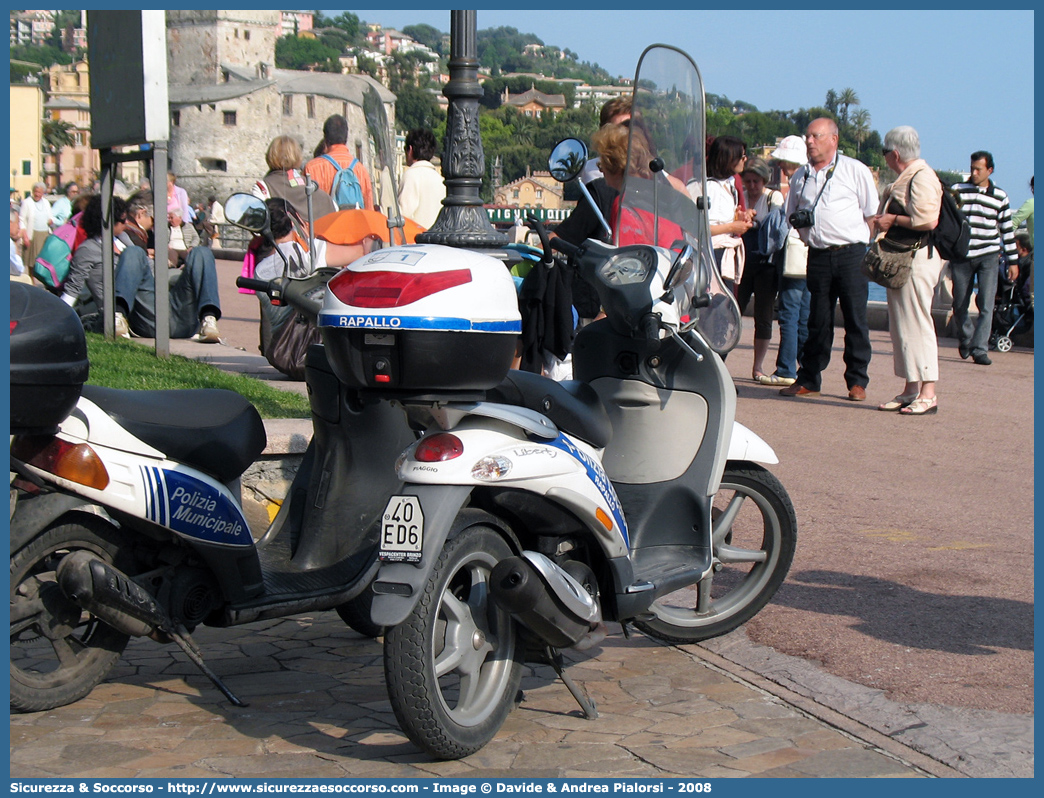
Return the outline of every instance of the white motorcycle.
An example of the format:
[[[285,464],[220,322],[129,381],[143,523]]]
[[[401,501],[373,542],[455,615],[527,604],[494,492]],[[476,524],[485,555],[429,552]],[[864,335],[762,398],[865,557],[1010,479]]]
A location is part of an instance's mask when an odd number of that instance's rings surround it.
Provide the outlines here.
[[[778,462],[769,445],[735,421],[736,390],[720,356],[738,342],[741,314],[713,264],[705,207],[676,190],[663,172],[670,165],[704,198],[703,89],[691,58],[675,48],[654,45],[640,60],[633,111],[657,148],[652,170],[628,168],[619,208],[679,237],[672,247],[605,245],[590,239],[578,248],[560,244],[598,294],[607,317],[580,330],[572,353],[576,382],[558,383],[530,373],[506,370],[519,316],[503,265],[475,253],[430,246],[390,248],[356,262],[331,282],[319,320],[331,367],[342,382],[398,400],[423,436],[400,457],[397,467],[403,486],[384,511],[371,621],[385,627],[385,671],[393,710],[413,743],[438,758],[459,758],[477,751],[494,736],[515,704],[526,650],[553,664],[589,718],[597,715],[593,704],[562,670],[561,648],[594,646],[610,619],[668,641],[688,643],[722,634],[746,622],[768,602],[788,572],[796,542],[796,516],[783,486],[763,465]],[[579,141],[566,140],[551,154],[551,172],[564,181],[578,176],[587,153]],[[544,269],[564,268],[544,236]],[[479,272],[488,285],[475,292]]]

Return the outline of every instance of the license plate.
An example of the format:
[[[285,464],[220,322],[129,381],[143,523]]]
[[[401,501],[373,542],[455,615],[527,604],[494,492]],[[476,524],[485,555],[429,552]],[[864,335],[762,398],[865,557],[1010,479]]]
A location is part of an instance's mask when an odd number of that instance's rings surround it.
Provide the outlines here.
[[[424,518],[419,499],[415,496],[392,496],[383,513],[379,556],[382,561],[415,563],[420,562],[423,544],[424,526]]]

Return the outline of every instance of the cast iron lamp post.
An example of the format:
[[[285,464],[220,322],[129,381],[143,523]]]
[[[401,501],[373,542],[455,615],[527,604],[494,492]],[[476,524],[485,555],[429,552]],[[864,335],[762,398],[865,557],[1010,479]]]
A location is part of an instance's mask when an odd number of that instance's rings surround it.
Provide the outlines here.
[[[478,81],[476,10],[466,11],[451,11],[451,57],[449,63],[450,80],[442,92],[449,100],[446,136],[442,164],[447,193],[438,217],[429,230],[416,236],[418,242],[462,247],[493,248],[504,246],[509,240],[506,235],[495,230],[483,205],[480,194],[485,165],[479,126],[479,99],[484,93]]]

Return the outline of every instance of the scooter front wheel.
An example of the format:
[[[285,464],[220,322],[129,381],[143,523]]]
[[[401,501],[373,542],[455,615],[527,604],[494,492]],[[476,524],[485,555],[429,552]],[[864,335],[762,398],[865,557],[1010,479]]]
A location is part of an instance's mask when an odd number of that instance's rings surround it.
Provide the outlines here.
[[[787,575],[795,551],[797,524],[793,507],[783,486],[772,473],[754,463],[731,463],[726,467],[712,511],[713,571],[701,582],[659,598],[651,608],[655,619],[634,623],[640,630],[656,638],[675,643],[693,643],[719,636],[733,630],[749,620],[767,604]]]
[[[76,551],[89,551],[107,562],[119,564],[124,551],[119,530],[100,520],[83,515],[79,520],[50,527],[12,555],[10,565],[10,707],[17,712],[44,711],[72,703],[84,697],[107,676],[119,659],[130,638],[83,610],[63,594],[56,581],[57,564],[67,555]]]
[[[512,618],[494,604],[489,593],[489,575],[496,563],[514,553],[501,535],[489,527],[472,526],[448,540],[417,603],[405,621],[385,632],[384,663],[390,701],[401,728],[415,745],[438,759],[458,759],[478,751],[494,737],[513,708],[520,681],[523,650]]]

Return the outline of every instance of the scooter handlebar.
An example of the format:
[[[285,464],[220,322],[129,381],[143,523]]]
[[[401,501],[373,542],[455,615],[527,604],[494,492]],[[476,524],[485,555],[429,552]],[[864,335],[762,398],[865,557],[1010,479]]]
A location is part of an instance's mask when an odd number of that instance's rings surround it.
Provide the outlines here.
[[[544,255],[545,263],[551,264],[553,257],[551,247],[546,229],[541,221],[531,214],[526,217],[526,222],[535,229],[541,242]]]
[[[266,294],[270,293],[271,286],[270,281],[262,280],[240,276],[236,280],[237,287],[261,292]]]
[[[659,333],[660,329],[660,318],[657,314],[649,313],[644,316],[641,321],[641,331],[644,339],[650,342],[654,342],[659,343],[660,339]]]
[[[550,239],[550,246],[559,252],[568,256],[572,256],[579,252],[580,247],[559,237],[556,236]]]

